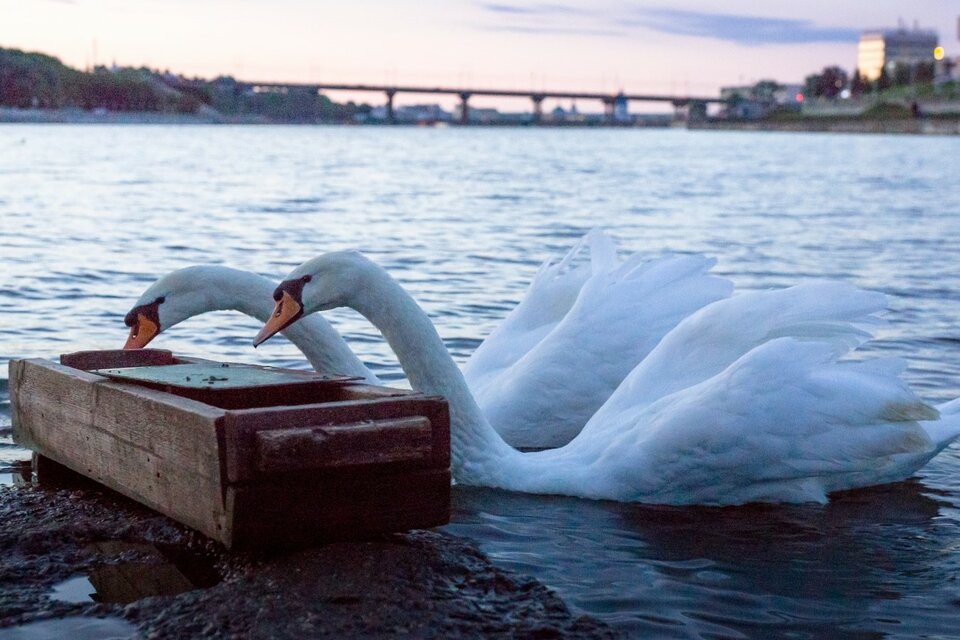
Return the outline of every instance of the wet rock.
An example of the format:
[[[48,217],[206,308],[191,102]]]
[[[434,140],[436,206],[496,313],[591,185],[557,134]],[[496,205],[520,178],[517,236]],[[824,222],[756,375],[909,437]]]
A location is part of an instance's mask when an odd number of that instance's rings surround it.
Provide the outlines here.
[[[68,616],[123,618],[136,625],[142,638],[300,638],[326,635],[345,638],[446,637],[609,638],[618,634],[591,617],[575,617],[555,594],[535,580],[499,570],[466,541],[436,532],[420,531],[385,536],[365,542],[328,544],[307,550],[280,554],[230,553],[197,533],[107,490],[67,490],[30,485],[0,488],[0,596],[0,626],[6,627]],[[160,564],[175,556],[185,577],[207,576],[204,587],[172,595],[147,597],[129,604],[60,602],[49,598],[54,585],[105,566],[131,562]],[[182,564],[182,557],[201,558],[205,569],[194,571]]]

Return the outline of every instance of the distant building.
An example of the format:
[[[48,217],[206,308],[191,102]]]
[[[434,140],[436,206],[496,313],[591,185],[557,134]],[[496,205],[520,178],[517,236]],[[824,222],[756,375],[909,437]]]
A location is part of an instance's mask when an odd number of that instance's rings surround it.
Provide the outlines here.
[[[452,119],[451,113],[444,110],[437,104],[400,105],[394,108],[394,121],[399,123],[416,124],[431,124],[439,122],[448,122]],[[374,107],[370,112],[370,119],[374,120],[385,121],[388,116],[386,105]]]
[[[494,124],[502,121],[505,114],[501,114],[496,108],[487,108],[468,106],[468,114],[469,122],[483,124]],[[461,120],[461,105],[458,104],[453,111],[453,119],[458,122]]]
[[[917,29],[909,30],[902,26],[894,30],[879,30],[864,32],[861,36],[858,48],[858,67],[860,74],[868,80],[873,81],[880,77],[882,69],[886,67],[888,74],[892,74],[893,67],[898,64],[915,64],[921,62],[933,62],[934,52],[938,45],[938,34],[934,31]]]

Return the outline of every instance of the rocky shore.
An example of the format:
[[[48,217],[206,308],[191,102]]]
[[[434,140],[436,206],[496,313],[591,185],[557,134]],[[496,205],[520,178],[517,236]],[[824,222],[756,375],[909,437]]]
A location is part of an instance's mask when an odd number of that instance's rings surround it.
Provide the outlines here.
[[[442,533],[421,531],[390,535],[363,542],[334,543],[296,552],[269,554],[231,553],[199,534],[112,492],[87,485],[49,486],[27,483],[0,489],[0,638],[98,637],[189,638],[375,638],[398,637],[433,638],[613,638],[619,634],[592,618],[574,615],[556,595],[536,580],[499,570],[466,541]]]

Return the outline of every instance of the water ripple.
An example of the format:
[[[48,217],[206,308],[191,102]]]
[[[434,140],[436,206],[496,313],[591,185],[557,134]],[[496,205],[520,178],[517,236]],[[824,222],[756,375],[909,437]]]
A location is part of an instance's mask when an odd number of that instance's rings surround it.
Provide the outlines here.
[[[542,261],[556,258],[590,227],[606,227],[629,249],[652,258],[666,251],[705,252],[719,257],[717,269],[744,290],[786,286],[803,279],[832,278],[883,291],[890,295],[889,323],[863,353],[905,357],[907,382],[934,403],[960,395],[957,319],[960,315],[960,193],[950,158],[960,157],[960,139],[939,138],[626,131],[457,129],[443,130],[300,127],[91,127],[8,125],[0,128],[0,149],[30,138],[15,154],[0,154],[0,256],[0,464],[27,457],[11,440],[7,359],[56,356],[63,351],[119,347],[127,335],[122,316],[149,283],[168,271],[196,263],[227,264],[279,278],[303,260],[325,251],[360,247],[391,271],[427,309],[454,357],[462,362],[521,296]],[[724,510],[664,509],[456,488],[453,532],[473,538],[500,564],[536,575],[555,588],[578,610],[591,612],[642,637],[810,637],[953,636],[960,597],[960,450],[942,453],[915,481],[839,497],[825,507],[749,508]],[[278,339],[253,352],[248,345],[258,323],[225,311],[189,320],[159,336],[154,346],[203,357],[305,368],[305,362],[290,344]],[[395,357],[375,330],[354,312],[327,313],[365,363],[386,380],[405,384]]]

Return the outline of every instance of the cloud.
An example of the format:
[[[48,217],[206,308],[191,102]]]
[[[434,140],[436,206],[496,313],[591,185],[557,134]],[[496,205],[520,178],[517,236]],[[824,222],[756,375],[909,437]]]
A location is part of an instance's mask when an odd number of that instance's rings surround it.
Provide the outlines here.
[[[628,35],[625,31],[613,28],[590,28],[526,25],[482,25],[478,28],[487,31],[536,35],[564,35],[587,36],[620,37]]]
[[[773,18],[678,10],[665,8],[652,8],[638,10],[635,18],[627,18],[624,23],[648,28],[657,31],[671,34],[718,39],[746,45],[785,44],[799,44],[823,42],[856,43],[860,34],[856,29],[837,27],[819,27],[809,20]]]
[[[591,13],[589,10],[556,3],[513,4],[502,2],[482,2],[477,4],[486,11],[499,14],[534,16],[557,15],[586,15]]]
[[[474,3],[484,13],[484,18],[473,26],[479,30],[537,35],[565,35],[607,37],[623,37],[636,34],[644,29],[669,34],[713,39],[751,46],[774,44],[802,44],[827,42],[844,43],[857,42],[860,32],[852,28],[820,26],[807,19],[793,19],[696,11],[667,8],[622,8],[605,11],[585,9],[559,3],[541,2],[525,3],[520,0],[491,0]]]
[[[557,35],[615,37],[627,35],[626,31],[619,25],[613,25],[607,20],[596,20],[599,16],[590,10],[557,3],[532,3],[526,4],[502,2],[480,2],[475,4],[485,13],[490,14],[480,23],[472,26],[484,31],[533,35]]]

